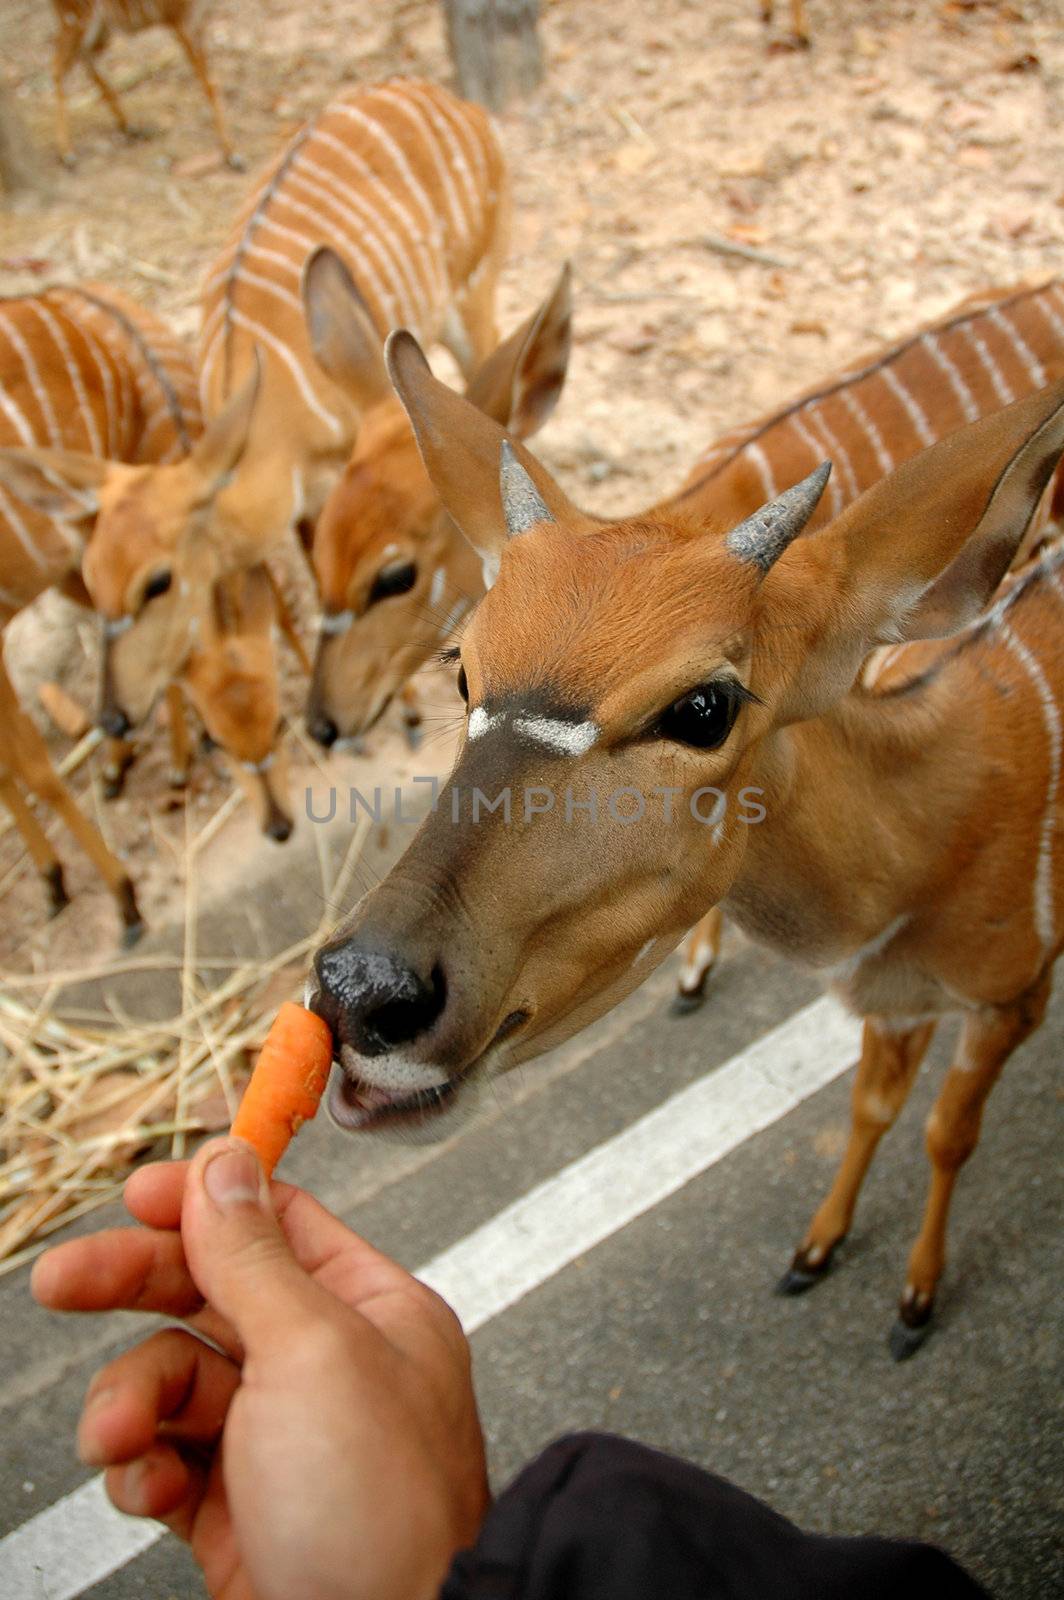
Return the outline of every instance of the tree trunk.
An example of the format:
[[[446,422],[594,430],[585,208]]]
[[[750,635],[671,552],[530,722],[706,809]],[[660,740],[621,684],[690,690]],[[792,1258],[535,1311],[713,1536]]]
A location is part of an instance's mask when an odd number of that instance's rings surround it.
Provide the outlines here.
[[[30,187],[33,174],[33,164],[27,136],[15,108],[11,91],[0,81],[0,189],[12,194],[19,190]]]
[[[494,111],[501,111],[511,99],[529,94],[540,83],[543,73],[542,53],[537,31],[539,0],[443,0],[450,51],[462,96],[484,104]]]

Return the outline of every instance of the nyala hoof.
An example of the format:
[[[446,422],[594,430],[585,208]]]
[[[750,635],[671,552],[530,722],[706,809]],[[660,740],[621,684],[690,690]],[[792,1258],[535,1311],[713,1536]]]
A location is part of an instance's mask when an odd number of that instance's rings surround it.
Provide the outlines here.
[[[925,1342],[933,1328],[930,1318],[918,1326],[910,1326],[899,1316],[891,1328],[888,1341],[890,1354],[895,1362],[900,1362],[910,1359]]]
[[[790,1267],[775,1285],[775,1294],[782,1296],[793,1297],[806,1292],[821,1282],[830,1271],[834,1255],[834,1247],[821,1258],[811,1263],[807,1251],[801,1248],[797,1251]]]
[[[672,999],[669,1010],[671,1015],[679,1017],[686,1016],[701,1009],[705,1002],[705,995],[704,988],[700,986],[697,990],[678,990]]]
[[[130,949],[139,941],[143,934],[146,926],[139,911],[132,882],[126,878],[119,886],[117,897],[123,928],[121,943],[123,949]]]
[[[54,917],[69,904],[69,897],[65,885],[62,866],[57,862],[41,873],[48,896],[49,916]]]
[[[889,1348],[894,1361],[908,1360],[923,1344],[931,1331],[933,1310],[933,1301],[929,1293],[917,1291],[913,1286],[907,1286],[900,1301],[898,1316],[889,1334]]]

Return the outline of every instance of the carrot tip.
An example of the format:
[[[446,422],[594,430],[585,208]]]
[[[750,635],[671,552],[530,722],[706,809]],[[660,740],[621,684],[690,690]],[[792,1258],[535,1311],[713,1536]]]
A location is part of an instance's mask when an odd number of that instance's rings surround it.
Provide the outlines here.
[[[283,1003],[271,1025],[232,1125],[232,1134],[247,1140],[255,1149],[269,1177],[296,1132],[315,1116],[327,1083],[332,1059],[332,1038],[328,1026],[319,1016],[292,1002]]]

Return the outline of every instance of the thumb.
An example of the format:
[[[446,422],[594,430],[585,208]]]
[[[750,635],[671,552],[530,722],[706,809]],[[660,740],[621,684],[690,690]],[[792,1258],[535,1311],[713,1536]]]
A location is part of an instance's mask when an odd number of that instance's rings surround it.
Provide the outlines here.
[[[210,1141],[196,1154],[187,1176],[181,1216],[182,1239],[190,1273],[207,1302],[231,1322],[247,1352],[266,1354],[270,1345],[291,1342],[293,1325],[332,1308],[331,1298],[313,1282],[293,1256],[272,1208],[267,1181],[254,1149],[243,1140],[228,1138]]]

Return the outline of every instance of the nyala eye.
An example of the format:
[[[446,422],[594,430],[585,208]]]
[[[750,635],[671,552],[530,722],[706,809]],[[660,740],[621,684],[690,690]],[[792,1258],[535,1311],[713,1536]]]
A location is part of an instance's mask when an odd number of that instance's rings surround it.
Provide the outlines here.
[[[657,731],[661,737],[698,749],[715,749],[725,742],[736,719],[740,700],[719,685],[710,683],[698,686],[675,702],[660,718]]]
[[[172,573],[166,569],[154,574],[149,580],[143,592],[143,603],[145,604],[169,591],[172,584]]]
[[[417,571],[415,564],[408,562],[390,564],[380,571],[372,584],[367,603],[371,605],[382,599],[399,595],[408,592],[415,586]]]

